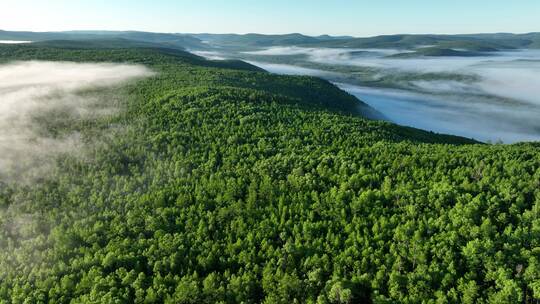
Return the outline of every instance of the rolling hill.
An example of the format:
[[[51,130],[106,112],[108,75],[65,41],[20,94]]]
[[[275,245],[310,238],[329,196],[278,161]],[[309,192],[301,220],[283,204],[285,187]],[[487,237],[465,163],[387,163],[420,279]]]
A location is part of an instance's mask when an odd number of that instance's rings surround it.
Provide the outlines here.
[[[436,46],[446,48],[458,48],[470,51],[492,51],[521,48],[536,48],[540,37],[540,33],[531,33],[529,34],[489,34],[467,35],[390,35],[365,38],[342,39],[330,41],[319,42],[311,45],[316,45],[320,47],[336,47],[359,48],[380,48],[411,49],[429,46]]]
[[[114,40],[125,40],[124,42],[132,41],[133,46],[140,46],[143,44],[152,44],[155,46],[161,46],[180,49],[206,49],[207,47],[198,39],[189,35],[161,33],[155,33],[131,31],[81,31],[59,32],[24,32],[4,31],[0,30],[0,40],[8,40],[29,41],[36,42],[53,40],[58,41],[88,41],[101,40],[101,42],[108,40],[116,44]]]
[[[280,35],[248,34],[243,35],[235,34],[192,34],[158,33],[131,31],[80,31],[58,32],[24,32],[4,31],[0,30],[0,40],[38,41],[53,40],[97,40],[120,39],[130,40],[141,43],[152,43],[180,49],[193,50],[207,50],[215,47],[222,48],[233,48],[248,49],[278,46],[293,46],[347,48],[378,48],[411,49],[426,47],[436,47],[450,49],[462,49],[466,51],[483,52],[490,52],[521,48],[539,48],[540,40],[540,33],[516,34],[499,33],[495,34],[447,35],[387,35],[363,38],[324,35],[318,36],[309,36],[297,33]]]
[[[291,34],[279,35],[247,34],[243,35],[235,34],[193,34],[193,36],[207,42],[208,44],[223,47],[260,47],[283,46],[310,44],[319,43],[319,42],[345,39],[349,39],[352,37],[335,37],[327,35],[324,35],[316,37],[308,36],[296,33]]]
[[[76,132],[84,143],[84,157],[67,153],[57,156],[47,175],[26,184],[0,179],[0,303],[454,303],[533,303],[540,298],[540,207],[540,146],[537,142],[512,145],[486,145],[470,139],[438,134],[365,118],[359,110],[360,101],[326,81],[313,77],[272,75],[246,63],[210,61],[183,51],[148,47],[103,48],[62,41],[46,45],[0,45],[1,63],[32,60],[47,61],[141,64],[153,70],[156,75],[110,90],[102,101],[119,100],[120,110],[87,120],[62,120],[62,114],[40,120],[42,132],[54,134]]]

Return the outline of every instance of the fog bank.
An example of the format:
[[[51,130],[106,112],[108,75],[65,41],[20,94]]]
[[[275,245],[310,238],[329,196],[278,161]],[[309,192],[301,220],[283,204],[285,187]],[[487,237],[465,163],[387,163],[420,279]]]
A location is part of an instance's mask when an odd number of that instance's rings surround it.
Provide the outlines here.
[[[33,61],[35,62],[19,62],[0,66],[0,181],[9,179],[43,174],[54,161],[54,156],[62,153],[75,151],[81,144],[79,134],[58,128],[68,121],[86,119],[109,114],[115,111],[114,104],[102,106],[109,100],[101,100],[100,96],[89,91],[95,88],[112,88],[133,79],[149,76],[153,73],[143,66],[129,65],[46,62]]]
[[[7,40],[0,40],[0,44],[17,44],[30,43],[33,41],[23,41]]]
[[[465,100],[461,97],[444,96],[444,97],[397,90],[367,88],[353,85],[339,84],[341,88],[349,92],[382,113],[392,121],[398,124],[441,133],[457,135],[482,141],[512,143],[524,141],[540,141],[540,109],[533,107],[516,107],[512,105],[494,104],[487,106],[478,100]]]
[[[334,76],[339,76],[339,74],[331,72],[316,69],[294,66],[295,65],[282,64],[268,63],[253,61],[246,61],[246,62],[259,67],[267,71],[275,74],[290,75],[301,75],[321,77]]]

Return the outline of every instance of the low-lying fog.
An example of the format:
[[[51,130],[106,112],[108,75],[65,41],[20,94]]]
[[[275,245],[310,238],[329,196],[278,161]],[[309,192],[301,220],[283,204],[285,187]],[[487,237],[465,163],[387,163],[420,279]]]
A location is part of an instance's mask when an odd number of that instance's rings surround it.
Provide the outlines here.
[[[337,84],[343,89],[354,95],[382,113],[389,119],[395,123],[446,134],[452,134],[484,141],[496,142],[501,141],[509,143],[524,141],[540,141],[540,126],[538,119],[540,112],[538,108],[500,104],[487,106],[474,101],[465,101],[455,96],[435,96],[399,90],[369,88],[343,84]]]
[[[0,40],[0,44],[16,44],[31,43],[31,41],[24,41],[8,40]]]
[[[405,52],[400,50],[360,49],[321,49],[290,47],[277,47],[267,49],[243,53],[250,56],[257,56],[255,60],[249,56],[250,62],[273,73],[318,76],[337,82],[343,82],[344,77],[336,77],[336,67],[367,68],[373,73],[373,78],[386,77],[386,83],[378,85],[376,89],[357,81],[340,86],[364,101],[396,123],[434,131],[464,136],[486,141],[502,141],[508,143],[540,140],[540,68],[540,50],[520,50],[491,53],[470,57],[431,57],[409,58],[387,58],[387,56]],[[288,63],[286,57],[303,55],[305,59],[301,67]],[[272,57],[271,63],[265,62],[265,56]],[[332,67],[330,72],[324,70],[325,66]],[[284,58],[283,62],[288,64],[280,64],[280,57]]]
[[[53,124],[57,120],[85,119],[108,114],[115,110],[115,105],[96,107],[110,100],[98,100],[102,97],[87,91],[97,88],[111,88],[132,79],[148,76],[153,73],[142,66],[130,65],[45,62],[34,61],[32,62],[17,62],[0,66],[0,182],[4,179],[18,177],[26,173],[41,174],[52,162],[53,156],[59,153],[71,152],[81,144],[78,134],[71,132],[54,135],[44,129],[44,122]]]

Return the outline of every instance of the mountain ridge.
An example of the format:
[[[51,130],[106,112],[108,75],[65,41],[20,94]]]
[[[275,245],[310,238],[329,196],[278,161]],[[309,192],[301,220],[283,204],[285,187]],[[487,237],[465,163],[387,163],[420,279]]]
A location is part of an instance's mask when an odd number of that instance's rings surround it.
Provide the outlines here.
[[[540,48],[540,32],[534,32],[522,34],[504,33],[493,33],[444,35],[434,34],[407,34],[385,35],[365,37],[332,36],[326,35],[310,36],[297,33],[270,35],[253,33],[245,34],[211,34],[157,33],[137,31],[76,31],[54,32],[33,32],[25,31],[17,32],[0,30],[0,40],[28,40],[32,41],[55,40],[61,40],[96,39],[105,37],[114,38],[121,38],[144,42],[163,43],[171,44],[178,48],[204,50],[209,48],[208,43],[223,47],[247,47],[296,46],[325,47],[363,48],[387,48],[408,49],[431,45],[449,48],[453,46],[460,46],[470,51],[476,51],[485,50],[494,51],[519,48]]]

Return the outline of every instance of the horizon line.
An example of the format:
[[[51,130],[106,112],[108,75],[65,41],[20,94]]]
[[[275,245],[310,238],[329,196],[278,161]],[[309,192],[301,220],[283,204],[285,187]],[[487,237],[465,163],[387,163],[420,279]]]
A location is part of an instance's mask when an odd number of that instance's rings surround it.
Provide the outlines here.
[[[45,30],[41,31],[29,30],[12,30],[0,29],[0,32],[11,32],[46,33],[94,32],[108,32],[112,33],[117,32],[135,32],[157,34],[189,35],[238,35],[242,36],[249,35],[277,36],[292,35],[300,35],[308,37],[319,37],[323,36],[336,37],[365,38],[369,38],[385,36],[403,36],[407,35],[414,36],[456,36],[479,35],[492,35],[501,34],[520,35],[535,34],[540,33],[540,31],[514,32],[506,32],[502,31],[490,32],[453,33],[396,33],[376,34],[364,36],[359,36],[343,34],[344,35],[336,34],[306,34],[299,32],[275,33],[251,32],[228,32],[224,33],[208,32],[177,32],[155,31],[150,31],[127,29],[122,30],[110,29],[85,29],[63,30]]]

